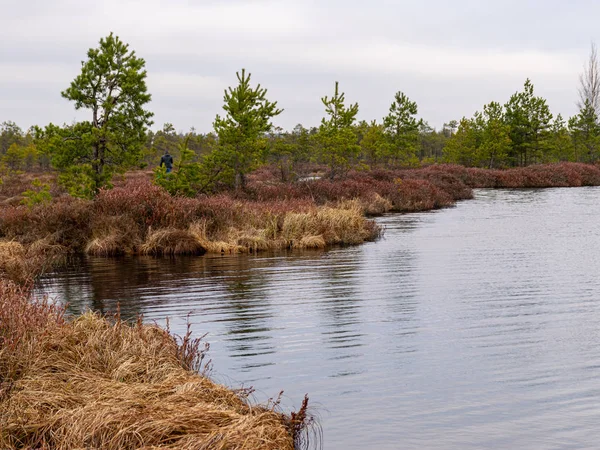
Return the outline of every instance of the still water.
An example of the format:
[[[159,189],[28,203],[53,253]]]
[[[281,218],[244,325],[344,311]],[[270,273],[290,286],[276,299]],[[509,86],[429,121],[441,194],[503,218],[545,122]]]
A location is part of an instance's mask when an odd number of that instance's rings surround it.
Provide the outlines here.
[[[187,315],[197,336],[207,332],[215,380],[233,386],[254,386],[259,402],[286,390],[282,404],[288,411],[308,393],[323,428],[324,449],[571,449],[600,448],[600,187],[538,190],[479,190],[473,199],[449,209],[426,213],[386,216],[379,220],[386,230],[383,240],[355,247],[320,252],[165,259],[141,258],[119,259],[91,258],[44,279],[42,289],[68,304],[74,314],[90,308],[104,312],[114,312],[119,301],[123,315],[143,314],[145,320],[162,323],[169,316],[172,330],[183,334]]]

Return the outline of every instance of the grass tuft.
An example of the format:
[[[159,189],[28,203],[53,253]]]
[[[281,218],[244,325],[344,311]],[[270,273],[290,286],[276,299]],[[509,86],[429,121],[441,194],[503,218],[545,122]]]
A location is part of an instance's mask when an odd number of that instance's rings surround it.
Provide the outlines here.
[[[140,253],[148,255],[202,255],[207,251],[190,231],[170,228],[165,228],[156,231],[149,234],[146,241],[140,247]]]
[[[159,327],[138,322],[130,324],[117,319],[112,322],[94,313],[88,313],[72,320],[64,320],[64,309],[43,300],[33,299],[27,291],[13,283],[2,281],[0,285],[0,448],[92,448],[115,449],[153,448],[192,449],[202,448],[271,449],[292,449],[302,441],[311,420],[306,414],[306,404],[294,415],[286,416],[269,406],[251,405],[243,391],[235,391],[215,383],[191,368],[198,368],[205,352],[200,341],[191,339],[188,334],[178,339]]]

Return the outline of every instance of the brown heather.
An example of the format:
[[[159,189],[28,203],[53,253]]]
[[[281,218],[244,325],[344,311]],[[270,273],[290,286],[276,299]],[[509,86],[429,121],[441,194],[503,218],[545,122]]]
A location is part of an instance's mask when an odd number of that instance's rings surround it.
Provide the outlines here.
[[[0,252],[6,252],[0,263],[0,275],[15,280],[27,278],[45,268],[58,255],[70,252],[108,256],[124,254],[145,254],[160,255],[255,252],[270,249],[322,248],[333,245],[357,244],[380,236],[380,229],[364,216],[390,212],[414,212],[451,206],[458,200],[472,198],[472,188],[532,188],[600,185],[600,170],[598,166],[575,163],[561,163],[503,170],[489,170],[450,165],[435,165],[419,169],[375,169],[370,171],[352,172],[344,179],[332,181],[327,179],[283,183],[277,180],[276,171],[264,168],[249,177],[248,188],[243,192],[226,192],[216,195],[193,198],[173,197],[152,182],[147,172],[133,172],[118,180],[115,188],[101,191],[93,202],[70,197],[53,188],[56,197],[51,203],[27,207],[14,204],[14,196],[0,203]],[[4,195],[11,195],[28,185],[14,176],[2,187]]]
[[[221,253],[253,252],[269,249],[301,248],[304,242],[310,248],[341,244],[356,244],[379,237],[379,229],[373,222],[365,218],[360,203],[347,203],[320,205],[310,198],[279,199],[263,200],[226,194],[195,198],[173,197],[147,179],[137,178],[109,190],[103,190],[93,202],[60,195],[50,203],[31,207],[6,205],[0,209],[0,242],[7,246],[17,246],[26,253],[35,243],[44,242],[53,248],[73,253],[85,253],[104,256],[127,254],[175,255],[180,254],[200,255],[206,252]],[[373,208],[383,211],[388,203],[384,198],[373,196]],[[0,271],[6,272],[6,268],[0,267]]]

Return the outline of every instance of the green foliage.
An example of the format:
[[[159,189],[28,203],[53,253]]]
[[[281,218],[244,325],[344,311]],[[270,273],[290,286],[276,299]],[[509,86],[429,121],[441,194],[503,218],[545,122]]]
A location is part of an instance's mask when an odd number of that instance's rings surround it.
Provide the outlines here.
[[[280,128],[276,128],[268,136],[268,143],[267,162],[277,167],[281,181],[285,182],[293,180],[300,176],[300,172],[303,169],[302,164],[313,160],[316,155],[314,147],[314,140],[312,139],[311,131],[299,124],[290,132],[286,132]]]
[[[496,102],[492,102],[484,107],[484,112],[482,118],[483,124],[482,128],[481,143],[477,153],[477,165],[481,167],[493,168],[498,167],[506,166],[508,156],[512,148],[512,143],[510,137],[510,127],[504,122],[504,113],[501,105]]]
[[[277,166],[280,174],[281,181],[285,182],[290,181],[293,171],[295,159],[296,159],[297,147],[296,143],[290,140],[283,139],[280,137],[283,133],[283,129],[277,128],[275,135],[269,137],[268,160]]]
[[[558,114],[552,126],[548,143],[548,149],[543,162],[549,163],[563,161],[576,161],[574,144],[568,129],[562,116]]]
[[[190,137],[189,135],[183,142],[178,145],[177,149],[180,156],[175,162],[175,170],[170,173],[166,173],[166,167],[159,167],[154,170],[156,184],[163,187],[172,195],[181,195],[190,197],[194,197],[203,187],[205,180],[201,165],[197,162],[193,162],[196,156],[194,152],[188,148]]]
[[[444,136],[449,138],[450,137],[455,133],[458,128],[459,122],[456,120],[452,120],[447,123],[444,123],[443,126],[442,132]]]
[[[14,171],[25,170],[32,170],[39,162],[39,153],[35,145],[31,144],[27,145],[20,145],[13,142],[1,158],[2,162],[9,168]]]
[[[544,98],[534,96],[534,88],[532,82],[527,78],[522,92],[516,92],[505,106],[505,121],[510,130],[509,134],[513,145],[509,156],[512,164],[523,166],[540,161],[543,154],[547,149],[552,116]]]
[[[326,111],[326,117],[323,118],[317,134],[314,136],[321,161],[329,165],[331,178],[345,173],[356,161],[360,153],[360,147],[357,143],[357,135],[353,126],[358,112],[358,103],[345,106],[345,94],[339,92],[339,84],[336,80],[334,95],[330,98],[326,96],[321,99]]]
[[[361,148],[362,158],[368,165],[372,167],[388,156],[390,144],[385,133],[384,126],[373,120],[370,124],[363,120],[358,126],[359,142]]]
[[[229,187],[244,188],[247,174],[266,162],[276,167],[283,182],[290,181],[315,169],[313,163],[328,164],[331,178],[342,176],[350,169],[373,167],[389,164],[413,167],[443,161],[477,167],[496,168],[562,161],[597,162],[600,158],[600,123],[592,104],[586,102],[577,115],[568,121],[568,128],[560,114],[553,122],[546,100],[534,94],[534,86],[530,80],[504,104],[492,101],[469,118],[448,121],[439,132],[417,116],[418,105],[402,92],[396,92],[388,114],[380,123],[363,121],[357,124],[358,104],[346,105],[345,95],[336,81],[334,95],[321,98],[326,111],[319,127],[305,128],[299,124],[290,132],[273,127],[272,119],[283,111],[266,98],[267,89],[251,86],[251,75],[244,70],[236,74],[239,85],[226,89],[224,95],[224,117],[217,115],[214,122],[214,133],[198,134],[193,129],[185,136],[169,122],[156,132],[146,130],[152,114],[143,109],[151,97],[146,91],[144,61],[112,34],[100,41],[100,47],[88,51],[88,60],[82,63],[82,72],[62,94],[74,102],[76,109],[85,108],[91,110],[91,120],[60,127],[53,124],[24,133],[13,121],[0,123],[0,164],[5,176],[24,170],[48,167],[49,163],[62,172],[59,180],[73,195],[90,198],[103,186],[109,186],[112,175],[132,167],[141,168],[156,164],[157,156],[168,150],[176,160],[175,173],[167,175],[164,169],[155,169],[156,182],[175,195],[194,195]]]
[[[37,178],[33,180],[32,185],[33,189],[30,189],[22,193],[24,198],[21,203],[29,207],[39,204],[48,203],[52,200],[52,196],[50,192],[50,185],[46,183],[43,183]]]
[[[569,121],[569,127],[573,140],[575,153],[579,161],[588,162],[594,162],[598,160],[600,156],[600,126],[598,123],[598,117],[593,106],[587,98],[584,104],[578,115],[572,117]]]
[[[62,186],[74,197],[89,199],[92,199],[96,194],[96,179],[94,169],[90,164],[81,164],[76,166],[72,166],[65,169],[59,174],[58,183]],[[104,187],[108,188],[112,187],[111,183],[105,182]]]
[[[478,149],[481,141],[481,131],[477,120],[464,118],[460,122],[456,131],[448,141],[444,149],[444,159],[446,162],[468,166],[472,166],[476,165]]]
[[[0,188],[4,183],[7,178],[8,178],[10,173],[7,168],[5,164],[0,160]]]
[[[62,130],[47,129],[46,133],[51,140],[53,164],[61,170],[69,170],[73,167],[83,165],[87,167],[83,171],[88,176],[90,166],[94,192],[108,184],[113,172],[126,169],[139,160],[145,139],[146,128],[151,124],[152,113],[143,108],[152,98],[147,92],[146,81],[145,61],[137,56],[117,37],[112,34],[100,40],[99,47],[88,51],[88,60],[82,63],[81,73],[74,79],[69,88],[62,92],[63,97],[74,102],[76,109],[88,109],[91,113],[91,121],[73,125]],[[58,135],[63,139],[52,139]]]
[[[455,123],[445,125],[446,132],[451,136],[444,150],[444,161],[471,166],[491,168],[498,168],[517,165],[521,166],[547,161],[554,157],[563,160],[568,152],[568,137],[565,132],[564,123],[560,125],[561,118],[556,127],[551,124],[552,116],[544,98],[534,96],[533,84],[527,79],[522,92],[515,93],[503,107],[497,102],[492,102],[484,106],[483,113],[476,112],[472,119],[463,118],[455,132]]]
[[[196,154],[194,160],[199,160],[206,155],[213,151],[217,146],[217,138],[214,133],[200,134],[196,133],[193,128],[187,133],[176,132],[174,126],[170,123],[165,123],[162,129],[155,132],[148,131],[142,157],[136,165],[136,167],[143,168],[154,165],[159,158],[168,150],[175,160],[180,156],[178,148],[182,141],[189,137],[188,148]]]
[[[277,102],[271,102],[266,99],[267,90],[258,85],[253,89],[250,84],[251,74],[242,69],[241,73],[236,73],[238,84],[235,88],[229,87],[224,94],[224,109],[227,114],[223,117],[217,115],[214,124],[214,128],[219,138],[218,145],[215,149],[216,157],[209,158],[209,162],[216,160],[234,172],[234,182],[236,188],[244,188],[246,174],[255,169],[261,162],[267,147],[267,140],[265,136],[272,128],[271,119],[280,114],[283,110],[277,108]],[[223,178],[222,181],[231,181]]]
[[[170,123],[165,123],[162,129],[153,134],[151,153],[153,155],[162,155],[167,151],[175,158],[179,158],[179,145],[181,142],[181,137],[176,132],[174,126]]]
[[[25,138],[23,131],[14,122],[10,121],[5,121],[0,124],[0,156],[5,155],[8,149],[14,144],[21,145]]]
[[[443,149],[446,144],[448,137],[444,131],[445,130],[437,131],[426,122],[422,121],[419,130],[418,155],[417,164],[425,164],[432,164],[441,160],[443,156]]]
[[[411,101],[403,92],[398,91],[389,109],[389,114],[383,120],[385,131],[391,142],[389,157],[393,163],[406,163],[416,157],[419,139],[419,128],[422,126],[423,122],[415,117],[419,111],[416,102]]]

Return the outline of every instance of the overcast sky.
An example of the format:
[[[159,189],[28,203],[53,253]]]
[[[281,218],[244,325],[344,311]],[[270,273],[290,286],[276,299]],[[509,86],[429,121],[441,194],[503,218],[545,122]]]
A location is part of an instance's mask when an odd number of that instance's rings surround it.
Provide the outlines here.
[[[349,101],[360,103],[359,119],[380,120],[387,112],[395,92],[401,90],[419,105],[419,115],[438,129],[445,122],[467,116],[493,100],[505,103],[511,94],[520,89],[527,77],[532,78],[537,94],[546,98],[553,113],[567,117],[576,113],[578,76],[588,55],[591,41],[600,39],[600,2],[592,0],[504,0],[340,1],[186,0],[0,0],[0,121],[13,120],[24,129],[34,124],[61,123],[87,118],[87,114],[76,113],[71,103],[59,96],[77,74],[89,48],[97,46],[99,39],[113,31],[146,61],[155,129],[170,121],[181,132],[193,127],[202,132],[210,132],[215,115],[222,110],[223,89],[236,83],[235,72],[243,67],[252,73],[253,80],[268,89],[268,97],[285,110],[274,122],[287,130],[299,123],[309,126],[317,125],[324,112],[319,98],[332,93],[336,79]]]

